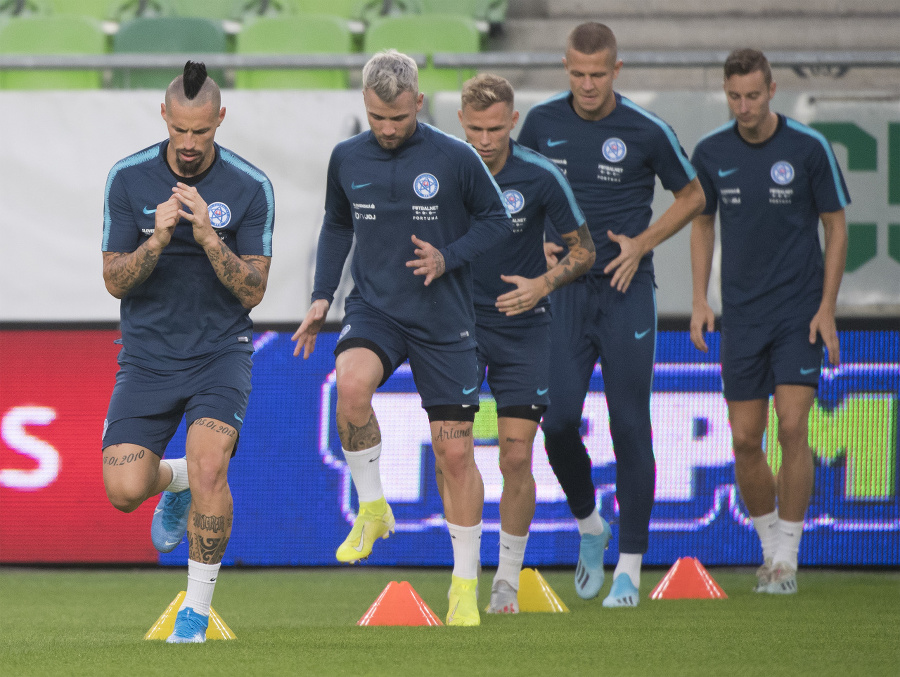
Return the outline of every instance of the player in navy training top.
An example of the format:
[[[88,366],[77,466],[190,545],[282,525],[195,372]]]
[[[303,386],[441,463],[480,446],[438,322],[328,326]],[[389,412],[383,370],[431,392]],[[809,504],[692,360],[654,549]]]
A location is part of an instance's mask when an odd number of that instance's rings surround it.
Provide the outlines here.
[[[298,342],[293,354],[309,355],[324,321],[355,235],[356,246],[351,268],[355,285],[346,302],[343,328],[336,349],[337,426],[360,505],[353,529],[335,553],[339,561],[354,562],[369,555],[375,540],[392,532],[396,523],[384,496],[380,478],[381,435],[371,402],[375,391],[407,357],[430,423],[437,468],[443,473],[445,515],[453,546],[454,564],[447,618],[448,625],[479,625],[476,593],[484,487],[474,459],[473,423],[479,400],[470,261],[511,234],[513,227],[495,182],[474,151],[466,144],[416,120],[423,103],[414,60],[391,49],[375,55],[363,69],[363,94],[370,130],[335,146],[328,169],[325,215],[319,241],[312,306],[293,338]]]
[[[564,62],[571,90],[530,109],[517,141],[551,158],[563,170],[585,215],[597,250],[596,261],[584,284],[572,284],[553,293],[551,341],[554,363],[550,383],[550,403],[542,422],[548,457],[578,524],[581,539],[575,584],[578,594],[587,600],[598,595],[604,581],[603,552],[610,538],[609,526],[599,514],[591,472],[591,461],[581,438],[582,409],[595,363],[600,358],[616,463],[616,495],[619,507],[619,558],[613,584],[603,606],[636,606],[642,558],[648,547],[649,521],[654,499],[655,473],[649,408],[656,340],[656,311],[651,249],[681,229],[703,206],[703,191],[671,127],[612,89],[620,67],[614,33],[604,24],[589,22],[578,26],[570,33]],[[651,205],[656,176],[675,195],[674,203],[651,225]]]
[[[510,133],[520,116],[514,109],[514,92],[507,80],[496,75],[482,74],[464,83],[459,118],[467,139],[487,165],[501,189],[514,223],[514,236],[480,256],[474,263],[476,333],[480,379],[487,368],[487,382],[496,401],[500,468],[504,479],[500,507],[499,564],[492,586],[489,613],[518,613],[517,591],[531,521],[535,511],[535,482],[532,473],[532,448],[538,424],[549,400],[549,293],[588,271],[594,260],[594,247],[584,217],[564,176],[548,159],[510,139]],[[570,248],[568,256],[548,271],[543,248],[545,221],[548,217]]]
[[[715,213],[719,213],[722,235],[721,285],[722,301],[722,376],[733,436],[736,481],[761,541],[764,563],[758,570],[757,592],[785,594],[795,593],[799,543],[814,480],[814,462],[808,442],[808,418],[818,383],[824,342],[831,364],[839,364],[839,345],[835,322],[835,306],[846,257],[847,239],[844,207],[850,202],[839,166],[827,140],[815,130],[770,110],[769,103],[776,89],[766,57],[755,49],[733,51],[726,61],[724,89],[734,120],[711,132],[698,143],[693,159],[706,195],[706,209],[693,222],[691,237],[693,279],[692,342],[705,353],[704,326],[712,332],[715,318],[707,300],[715,237]],[[769,396],[773,394],[783,455],[776,483],[761,445],[767,424]],[[819,220],[824,225],[825,247],[824,262],[818,235]]]
[[[104,281],[110,293],[121,300],[122,351],[103,435],[103,479],[109,499],[116,508],[130,513],[149,497],[163,492],[151,526],[152,543],[162,552],[170,552],[181,542],[187,528],[189,563],[187,593],[168,642],[204,642],[210,604],[219,567],[232,530],[233,506],[227,479],[228,462],[235,451],[251,387],[252,326],[248,312],[263,299],[270,263],[274,208],[272,186],[263,173],[230,151],[215,144],[215,134],[225,115],[218,86],[206,73],[205,65],[188,62],[183,73],[169,84],[161,110],[170,138],[118,162],[111,170],[106,184],[102,248]],[[188,427],[184,459],[160,460],[183,417]]]

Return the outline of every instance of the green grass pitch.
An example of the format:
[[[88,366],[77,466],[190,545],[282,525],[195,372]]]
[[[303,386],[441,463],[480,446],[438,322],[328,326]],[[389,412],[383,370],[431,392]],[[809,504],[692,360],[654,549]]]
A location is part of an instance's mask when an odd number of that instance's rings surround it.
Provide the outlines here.
[[[535,613],[501,617],[483,614],[480,628],[416,627],[356,627],[356,623],[389,582],[407,580],[442,620],[446,613],[450,569],[359,568],[223,569],[212,605],[236,634],[238,640],[174,646],[142,637],[186,582],[186,569],[109,569],[0,568],[0,674],[9,677],[24,675],[92,675],[192,677],[206,675],[346,675],[350,676],[537,675],[759,675],[763,677],[811,675],[900,675],[900,571],[800,569],[798,596],[780,597],[751,593],[754,577],[751,569],[710,568],[710,573],[729,596],[724,600],[648,600],[648,595],[666,570],[644,570],[641,587],[642,599],[637,609],[603,609],[600,598],[585,603],[574,594],[572,569],[540,570],[544,577],[570,609],[570,613]],[[492,570],[482,575],[480,605],[486,605]]]

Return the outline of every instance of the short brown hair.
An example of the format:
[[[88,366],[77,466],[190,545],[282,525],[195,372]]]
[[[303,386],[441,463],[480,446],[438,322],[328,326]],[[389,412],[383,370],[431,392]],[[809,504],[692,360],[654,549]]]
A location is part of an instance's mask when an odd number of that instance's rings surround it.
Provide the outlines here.
[[[568,38],[567,48],[588,55],[597,53],[609,49],[614,62],[617,57],[617,42],[614,34],[608,26],[597,22],[585,22],[573,29]]]
[[[514,94],[512,86],[505,78],[489,73],[482,73],[464,82],[461,95],[463,109],[468,106],[477,111],[484,111],[495,103],[502,102],[508,104],[511,109],[514,104]]]
[[[766,57],[761,51],[750,48],[745,48],[732,51],[727,58],[724,65],[724,77],[726,80],[735,75],[747,75],[757,71],[762,72],[766,86],[771,85],[772,79],[771,67]]]

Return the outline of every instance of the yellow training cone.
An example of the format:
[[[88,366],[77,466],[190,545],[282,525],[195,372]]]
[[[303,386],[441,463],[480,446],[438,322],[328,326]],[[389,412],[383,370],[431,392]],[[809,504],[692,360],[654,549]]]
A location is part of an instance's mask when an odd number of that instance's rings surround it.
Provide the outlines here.
[[[536,569],[525,568],[520,571],[519,581],[518,600],[520,612],[569,612],[569,610],[543,577]]]
[[[179,609],[186,595],[186,591],[181,591],[144,636],[144,640],[166,640],[173,631],[176,617]],[[214,609],[210,607],[209,622],[206,635],[208,640],[217,640],[236,639],[236,636]]]

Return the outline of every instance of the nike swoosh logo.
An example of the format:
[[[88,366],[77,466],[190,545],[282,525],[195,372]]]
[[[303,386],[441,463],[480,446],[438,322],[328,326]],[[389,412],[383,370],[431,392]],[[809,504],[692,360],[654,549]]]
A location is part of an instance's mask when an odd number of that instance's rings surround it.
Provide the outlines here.
[[[564,140],[556,140],[548,139],[547,142],[547,146],[549,147],[553,147],[567,143],[567,140],[563,139]]]
[[[362,552],[364,544],[364,531],[363,529],[360,536],[360,540],[358,546],[354,546],[354,549],[358,552]]]
[[[467,388],[463,388],[462,391],[463,394],[466,395],[470,394],[476,390],[477,386],[475,387]]]
[[[809,375],[817,371],[818,371],[818,367],[813,367],[815,368],[801,368],[800,371],[801,375]]]
[[[459,602],[457,602],[457,603],[447,617],[447,624],[453,623],[452,622],[458,608]]]
[[[166,540],[165,545],[166,547],[178,544],[180,542],[180,538],[179,540],[171,541]]]
[[[351,184],[351,189],[354,190],[360,189],[368,186],[371,185],[371,182],[361,184],[357,184],[353,181]]]
[[[234,413],[234,418],[238,421],[242,423],[243,423],[243,419],[236,413]]]
[[[646,331],[640,332],[635,331],[634,335],[635,339],[640,340],[646,336],[646,335],[652,330],[648,329]]]
[[[536,393],[537,393],[538,396],[542,396],[548,392],[548,388],[545,388],[541,389],[537,389]]]
[[[369,459],[369,461],[367,462],[372,463],[378,461],[380,457],[380,453],[379,456],[374,457],[376,458]]]
[[[719,169],[718,174],[719,177],[724,178],[733,174],[737,172],[740,168],[733,168],[725,170]]]
[[[156,208],[152,209],[148,209],[145,205],[145,207],[143,207],[143,213],[147,215],[155,213],[157,211]]]

